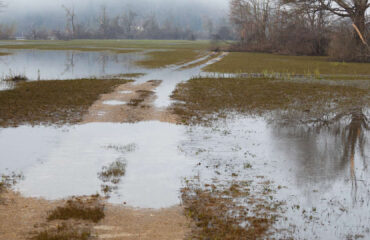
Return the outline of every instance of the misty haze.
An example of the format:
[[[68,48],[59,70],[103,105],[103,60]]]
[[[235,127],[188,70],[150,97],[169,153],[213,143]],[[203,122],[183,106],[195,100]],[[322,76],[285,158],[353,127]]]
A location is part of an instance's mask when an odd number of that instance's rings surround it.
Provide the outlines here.
[[[159,240],[190,239],[226,240],[273,239],[370,239],[370,168],[369,120],[370,114],[370,0],[88,0],[0,0],[0,240]]]

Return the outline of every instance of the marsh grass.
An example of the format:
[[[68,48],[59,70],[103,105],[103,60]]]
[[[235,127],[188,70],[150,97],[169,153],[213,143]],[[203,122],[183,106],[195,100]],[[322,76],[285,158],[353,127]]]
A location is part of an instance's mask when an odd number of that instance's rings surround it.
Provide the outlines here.
[[[266,239],[272,231],[274,222],[280,217],[282,202],[275,201],[270,193],[263,193],[255,194],[251,189],[250,182],[239,181],[230,183],[226,186],[214,185],[215,184],[205,185],[194,184],[194,182],[187,182],[187,186],[182,189],[182,198],[185,209],[185,214],[194,221],[189,239],[209,239],[222,240],[245,239]]]
[[[28,80],[28,79],[25,75],[21,74],[12,74],[10,75],[5,77],[4,80],[4,81],[17,82],[23,82]]]
[[[23,179],[23,175],[14,172],[10,174],[2,174],[0,180],[0,195],[4,192],[9,189],[15,185],[20,181]]]
[[[66,223],[55,226],[57,227],[47,229],[42,231],[35,234],[35,236],[31,237],[30,240],[87,240],[91,239],[91,233],[90,229],[86,228],[82,228],[82,229],[71,226],[68,226]]]
[[[276,80],[268,78],[194,78],[189,81],[178,85],[171,97],[177,101],[172,108],[174,113],[182,117],[184,123],[192,123],[209,121],[208,115],[219,114],[215,117],[220,117],[224,116],[223,112],[234,111],[241,113],[256,114],[264,114],[275,110],[305,113],[309,117],[319,118],[319,117],[329,113],[335,114],[345,112],[355,107],[364,107],[368,105],[370,96],[368,88],[360,88],[352,86],[340,85],[330,85],[318,82],[306,82],[284,81]]]
[[[48,221],[59,220],[70,220],[68,219],[83,220],[90,221],[96,223],[105,217],[104,210],[104,205],[101,201],[99,196],[95,195],[97,196],[93,196],[86,198],[81,198],[75,197],[70,199],[66,202],[64,206],[58,207],[49,213],[47,219]]]
[[[209,72],[230,73],[261,73],[265,72],[288,73],[292,75],[298,74],[303,75],[307,74],[314,75],[320,74],[341,75],[368,75],[366,79],[370,78],[370,63],[354,63],[332,62],[326,57],[300,56],[289,56],[273,54],[242,52],[232,52],[220,61],[204,68],[204,70]]]
[[[23,82],[18,83],[14,89],[0,91],[0,127],[14,127],[23,124],[55,124],[76,123],[82,120],[83,114],[87,112],[88,108],[98,99],[100,94],[111,92],[117,86],[128,82],[128,80],[122,80],[114,79],[112,80],[84,79],[78,80],[61,80],[45,81]]]
[[[137,65],[142,66],[148,68],[160,68],[165,67],[169,65],[176,65],[192,61],[201,56],[203,55],[199,51],[186,49],[174,49],[176,50],[162,51],[155,51],[147,53],[148,58],[140,61],[136,62]]]
[[[112,192],[118,188],[117,184],[118,185],[121,181],[122,177],[125,175],[126,171],[126,162],[124,158],[119,158],[114,162],[107,166],[103,166],[102,170],[98,173],[98,177],[104,184],[101,185],[101,189],[104,194],[108,196]]]

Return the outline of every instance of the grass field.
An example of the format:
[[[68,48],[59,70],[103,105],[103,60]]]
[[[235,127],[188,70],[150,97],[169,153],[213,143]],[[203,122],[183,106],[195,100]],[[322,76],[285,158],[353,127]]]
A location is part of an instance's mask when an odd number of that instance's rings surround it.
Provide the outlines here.
[[[258,114],[267,113],[276,110],[284,111],[288,109],[291,114],[297,111],[307,113],[308,117],[319,118],[329,113],[336,114],[348,111],[349,109],[363,107],[368,105],[370,101],[369,87],[360,88],[351,86],[339,85],[331,85],[320,82],[305,82],[283,81],[266,78],[194,78],[187,82],[178,85],[172,96],[173,99],[180,101],[174,104],[174,112],[183,118],[184,123],[194,123],[211,120],[206,117],[219,112],[218,118],[226,111],[236,111],[241,113]]]
[[[14,127],[23,124],[55,124],[76,123],[80,121],[83,115],[93,103],[98,99],[100,94],[106,93],[112,91],[116,86],[128,82],[128,80],[115,80],[82,79],[80,80],[61,80],[47,81],[25,82],[18,83],[16,87],[10,90],[0,91],[0,127]]]
[[[139,49],[181,49],[204,50],[211,48],[211,43],[208,41],[197,41],[175,40],[85,40],[57,41],[48,41],[1,41],[0,50],[1,48],[10,49],[34,49],[55,50],[78,49],[92,48],[105,49],[128,49],[132,48]]]
[[[228,73],[262,73],[266,72],[273,73],[282,73],[312,75],[330,74],[331,75],[369,75],[360,77],[354,76],[344,76],[343,78],[348,80],[361,78],[370,79],[370,63],[352,63],[330,62],[327,57],[297,56],[287,56],[271,54],[240,52],[232,52],[221,61],[206,67],[205,71],[211,72]],[[335,76],[332,78],[342,78],[339,76]]]
[[[200,51],[185,49],[175,49],[177,50],[161,51],[156,51],[147,53],[148,58],[144,60],[137,62],[138,65],[148,68],[157,68],[164,67],[169,65],[176,64],[176,65],[181,64],[195,60],[200,57],[204,56],[205,52],[206,51]]]

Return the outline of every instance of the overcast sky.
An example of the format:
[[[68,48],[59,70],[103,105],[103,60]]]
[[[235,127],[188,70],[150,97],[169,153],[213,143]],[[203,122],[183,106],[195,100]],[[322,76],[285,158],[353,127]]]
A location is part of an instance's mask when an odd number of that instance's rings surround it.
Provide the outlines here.
[[[0,14],[0,23],[10,24],[15,23],[19,32],[26,31],[33,26],[39,26],[49,28],[61,28],[65,26],[65,17],[62,5],[69,7],[74,7],[77,17],[77,21],[82,22],[89,18],[93,18],[99,15],[102,6],[105,6],[110,16],[113,17],[121,14],[129,9],[137,12],[141,18],[152,14],[156,15],[158,20],[162,21],[168,17],[172,18],[175,21],[188,24],[191,22],[193,28],[199,25],[200,20],[206,16],[216,21],[222,19],[227,18],[229,0],[3,0],[7,6]]]

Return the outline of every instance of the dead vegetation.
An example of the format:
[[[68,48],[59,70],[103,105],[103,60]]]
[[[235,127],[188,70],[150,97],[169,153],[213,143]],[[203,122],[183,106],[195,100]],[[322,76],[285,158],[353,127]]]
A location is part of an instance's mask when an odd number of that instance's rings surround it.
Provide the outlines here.
[[[74,226],[68,225],[64,223],[59,225],[59,224],[55,227],[51,227],[38,233],[34,236],[29,239],[32,240],[87,240],[91,239],[91,232],[89,228],[84,228],[80,229]]]
[[[19,82],[27,81],[28,79],[25,75],[21,74],[16,74],[14,75],[10,75],[5,77],[4,80],[4,81]]]
[[[71,219],[91,221],[95,223],[99,222],[105,216],[104,211],[104,205],[100,199],[100,195],[92,195],[94,196],[83,198],[85,197],[74,197],[68,200],[67,201],[64,206],[55,208],[56,209],[49,213],[47,220],[49,221],[58,220],[67,220]]]
[[[46,81],[24,82],[18,83],[14,89],[0,91],[0,126],[5,127],[15,127],[21,124],[57,124],[76,123],[82,120],[82,116],[87,112],[89,107],[98,99],[100,95],[111,91],[117,86],[128,82],[128,80],[116,80],[81,79],[79,80],[60,80]]]
[[[229,183],[225,185],[206,184],[202,185],[198,183],[188,181],[187,186],[182,189],[182,198],[185,209],[185,214],[194,221],[190,239],[218,239],[222,240],[243,239],[266,239],[273,230],[273,225],[282,212],[280,207],[283,203],[273,200],[273,191],[265,192],[259,192],[254,190],[250,182],[237,181]]]

